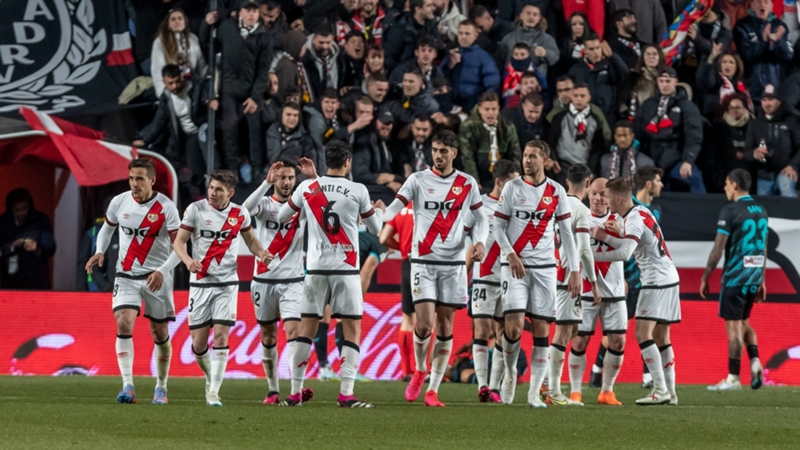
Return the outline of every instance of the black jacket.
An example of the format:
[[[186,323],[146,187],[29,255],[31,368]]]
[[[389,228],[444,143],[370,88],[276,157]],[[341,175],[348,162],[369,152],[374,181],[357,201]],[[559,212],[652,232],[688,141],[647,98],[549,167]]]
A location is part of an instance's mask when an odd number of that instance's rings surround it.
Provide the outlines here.
[[[628,73],[628,68],[623,60],[615,53],[609,58],[605,58],[591,68],[588,65],[584,60],[578,62],[572,66],[568,73],[577,82],[583,82],[587,83],[592,97],[591,102],[599,107],[603,112],[606,117],[612,117],[611,113],[614,113],[616,86],[621,83]]]
[[[416,58],[413,58],[409,60],[397,65],[388,76],[388,80],[390,84],[390,91],[394,91],[397,93],[398,88],[401,92],[402,82],[405,72],[418,68]],[[433,63],[430,70],[430,75],[424,74],[425,78],[426,89],[428,88],[433,89],[430,81],[438,77],[443,77],[444,75],[442,70],[443,69]],[[399,95],[403,95],[400,91]]]
[[[782,99],[782,103],[786,106],[791,113],[795,115],[800,115],[800,89],[800,71],[793,73],[782,82],[779,88],[778,96]]]
[[[713,182],[713,186],[706,183],[707,188],[715,186],[717,191],[722,192],[726,176],[731,171],[738,168],[746,170],[755,180],[754,164],[752,160],[752,149],[750,158],[745,157],[745,149],[747,132],[754,119],[751,119],[742,126],[734,126],[727,123],[721,117],[713,124],[710,135],[705,136],[705,148],[712,149],[713,153],[709,155],[701,155],[700,157],[703,161],[703,173],[705,178]],[[756,182],[751,184],[752,192],[755,193]]]
[[[325,173],[324,157],[320,160],[319,153],[313,141],[306,131],[302,124],[299,124],[295,130],[289,135],[284,143],[281,142],[281,134],[279,128],[281,125],[278,120],[268,129],[266,138],[267,152],[266,164],[269,165],[280,159],[285,159],[297,163],[301,157],[306,157],[310,159],[315,163],[318,173]]]
[[[771,179],[787,166],[791,165],[797,170],[800,166],[800,152],[796,152],[800,145],[800,119],[790,114],[785,106],[781,105],[772,118],[767,119],[762,112],[757,119],[751,121],[746,135],[744,153],[745,159],[753,161],[758,171],[758,178],[763,179]],[[760,145],[760,140],[764,138],[768,153],[765,162],[754,161],[753,150]]]
[[[518,135],[520,145],[523,147],[532,140],[547,140],[549,137],[549,125],[544,114],[534,123],[530,123],[525,119],[521,105],[514,108],[504,108],[501,113],[515,128]]]
[[[312,92],[314,101],[318,101],[321,97],[328,85],[323,83],[323,79],[324,73],[320,73],[322,69],[317,65],[317,58],[311,48],[307,48],[301,60],[304,67],[308,83]],[[336,71],[337,82],[335,87],[337,90],[343,86],[342,83],[345,76],[343,64],[340,64],[339,53],[343,51],[335,43],[332,50],[333,65],[332,70]],[[309,42],[308,47],[312,46]]]
[[[738,21],[733,31],[733,36],[737,50],[745,66],[745,83],[752,96],[754,101],[760,100],[765,86],[769,84],[777,86],[785,76],[787,64],[792,60],[792,52],[787,40],[787,32],[777,43],[768,43],[763,41],[763,31],[766,26],[771,26],[772,31],[783,25],[785,30],[788,26],[777,18],[765,21],[753,16],[746,16]]]
[[[386,104],[385,109],[392,113],[394,118],[395,128],[399,128],[413,121],[417,115],[431,115],[439,111],[439,104],[433,97],[432,92],[424,90],[422,92],[408,99],[391,101]],[[403,106],[408,100],[408,107]]]
[[[55,252],[56,248],[52,226],[48,217],[44,213],[35,210],[32,203],[28,215],[20,225],[16,224],[11,207],[7,203],[5,212],[0,217],[0,250],[2,254],[0,258],[0,287],[7,289],[28,289],[45,290],[50,289],[51,285],[49,260]],[[20,238],[31,239],[37,242],[37,248],[35,252],[26,251],[24,247],[12,248],[13,242]],[[9,260],[13,257],[17,257],[17,269],[14,275],[9,274]]]
[[[389,143],[385,143],[385,149],[373,128],[369,133],[364,133],[360,139],[357,139],[353,149],[352,166],[352,171],[353,181],[364,184],[376,184],[376,179],[380,173],[392,173],[391,164],[392,163],[390,154]]]
[[[722,53],[729,51],[733,38],[732,32],[720,24],[720,26],[715,33],[715,24],[705,24],[698,20],[698,31],[696,39],[694,40],[695,58],[699,61],[706,60],[711,53],[713,44],[716,43],[723,43]],[[689,47],[688,42],[690,40],[687,36],[687,44],[682,46],[681,57],[682,62],[686,60]],[[721,22],[722,18],[717,19]]]
[[[619,40],[619,36],[615,33],[608,38],[608,43],[614,54],[618,55],[625,63],[629,70],[632,70],[637,64],[639,57],[634,49],[629,48],[628,46]],[[638,40],[635,36],[627,40],[633,43],[637,43]],[[640,42],[639,44],[641,52],[646,44]]]
[[[642,150],[656,162],[657,166],[667,171],[680,162],[694,163],[701,150],[703,138],[703,123],[701,114],[697,106],[688,99],[685,90],[679,87],[667,104],[668,117],[674,125],[659,130],[655,134],[645,129],[656,116],[660,99],[660,94],[649,99],[642,105],[634,120],[634,126],[636,137],[642,144]]]
[[[476,44],[492,55],[498,55],[498,45],[504,36],[511,32],[513,28],[511,22],[495,17],[493,27],[487,32],[480,31]]]
[[[718,71],[716,62],[713,64],[709,63],[706,58],[700,62],[696,74],[696,88],[695,95],[702,95],[702,112],[704,116],[709,117],[720,114],[725,111],[720,111],[720,89],[723,85],[723,81],[722,77]],[[739,79],[730,80],[737,92],[736,85]]]
[[[391,73],[391,70],[398,65],[413,58],[417,40],[424,35],[430,35],[440,41],[441,37],[437,27],[437,23],[433,20],[428,20],[425,24],[420,25],[415,21],[411,12],[407,12],[398,18],[398,20],[386,31],[382,41],[384,47],[385,63],[385,73]]]

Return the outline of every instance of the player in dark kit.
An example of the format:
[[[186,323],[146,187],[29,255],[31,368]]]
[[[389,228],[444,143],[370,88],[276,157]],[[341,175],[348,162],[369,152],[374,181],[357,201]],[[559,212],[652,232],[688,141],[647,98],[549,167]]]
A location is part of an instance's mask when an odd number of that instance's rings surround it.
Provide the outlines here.
[[[751,182],[751,176],[743,169],[735,169],[728,174],[725,183],[726,198],[734,202],[725,206],[720,213],[716,238],[700,285],[700,294],[704,299],[709,295],[708,278],[715,269],[722,255],[723,247],[725,252],[725,263],[721,280],[719,316],[725,320],[729,344],[729,375],[716,385],[708,386],[708,390],[741,390],[741,384],[739,378],[742,347],[746,345],[751,367],[751,388],[758,389],[763,383],[763,369],[759,360],[756,334],[748,320],[754,303],[762,302],[766,296],[764,273],[767,259],[768,216],[766,210],[748,194]]]

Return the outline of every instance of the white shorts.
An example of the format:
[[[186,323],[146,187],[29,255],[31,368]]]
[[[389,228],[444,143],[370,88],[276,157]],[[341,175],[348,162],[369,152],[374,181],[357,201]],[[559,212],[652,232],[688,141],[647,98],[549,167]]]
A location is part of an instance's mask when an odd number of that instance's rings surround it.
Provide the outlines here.
[[[284,321],[291,320],[300,320],[300,306],[303,295],[303,281],[286,282],[282,280],[270,281],[255,280],[251,281],[251,296],[254,306],[257,322],[262,325],[268,325],[277,322],[280,318]]]
[[[189,297],[188,321],[190,330],[219,324],[230,326],[235,325],[237,314],[238,292],[238,281],[234,284],[226,285],[217,285],[206,287],[196,284],[190,284]]]
[[[411,269],[412,297],[414,303],[433,302],[438,305],[449,306],[457,309],[464,308],[467,303],[467,274],[465,264],[451,265],[414,263],[412,260]]]
[[[582,313],[582,321],[579,326],[578,336],[590,336],[594,334],[598,318],[602,326],[603,335],[614,334],[626,334],[628,321],[627,314],[627,305],[625,300],[610,302],[602,302],[598,305],[594,305],[591,300],[583,300]]]
[[[501,276],[504,295],[504,314],[517,313],[524,313],[529,317],[553,323],[556,319],[556,267],[526,268],[524,277],[520,279],[512,278],[510,268],[504,264],[501,269]]]
[[[580,297],[572,297],[566,289],[568,286],[557,286],[556,307],[557,312],[555,321],[557,325],[569,325],[580,324],[582,320],[581,311],[581,302]]]
[[[116,274],[112,300],[112,307],[114,312],[124,309],[133,309],[139,312],[143,301],[145,305],[145,317],[156,323],[164,323],[170,321],[175,321],[175,317],[173,293],[173,277],[171,273],[165,275],[160,290],[153,292],[147,286],[147,276],[131,278],[126,277],[122,274]]]
[[[676,284],[668,287],[655,287],[641,286],[636,313],[636,319],[649,320],[666,324],[677,323],[681,321],[681,317],[679,291],[679,285]]]
[[[307,274],[304,282],[303,297],[300,308],[301,317],[314,317],[319,319],[323,318],[324,309],[326,304],[331,304],[331,318],[361,319],[363,312],[363,299],[360,276],[357,274],[337,275]]]
[[[474,280],[472,290],[470,301],[469,315],[474,319],[488,319],[503,320],[503,311],[502,290],[501,283],[497,281]]]

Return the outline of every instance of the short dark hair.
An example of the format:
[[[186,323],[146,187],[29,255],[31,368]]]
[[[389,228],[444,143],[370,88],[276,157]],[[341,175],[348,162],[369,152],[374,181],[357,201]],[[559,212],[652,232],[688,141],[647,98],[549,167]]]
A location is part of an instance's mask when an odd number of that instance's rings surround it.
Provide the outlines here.
[[[275,162],[280,162],[282,163],[284,168],[291,168],[296,170],[299,168],[298,167],[297,163],[291,160],[287,159],[279,159]]]
[[[360,38],[366,44],[366,40],[363,33],[360,32],[355,30],[353,30],[346,34],[345,38],[345,42],[349,41],[351,38],[355,37]]]
[[[288,109],[292,109],[297,111],[301,111],[301,109],[300,105],[294,102],[286,102],[288,103],[284,104],[281,110],[282,114],[284,110]]]
[[[457,151],[459,147],[459,139],[457,135],[453,132],[449,130],[440,130],[433,134],[431,142],[437,142],[448,147],[455,148]]]
[[[466,19],[459,22],[458,26],[471,26],[475,28],[476,30],[480,30],[479,29],[477,25],[473,20],[469,19]]]
[[[373,44],[369,44],[367,48],[366,47],[365,55],[372,51],[377,51],[384,54],[384,50],[381,44],[375,43],[371,43]]]
[[[436,39],[432,36],[427,34],[423,34],[416,42],[415,49],[419,49],[421,47],[426,46],[435,49],[437,48],[437,43]]]
[[[281,8],[281,2],[278,0],[268,0],[263,3],[266,6],[267,10],[273,10],[277,8]]]
[[[367,84],[372,84],[378,82],[388,82],[388,80],[386,76],[383,72],[371,72],[367,78]]]
[[[13,206],[24,202],[27,203],[30,208],[33,208],[33,198],[30,192],[25,188],[18,188],[9,192],[6,196],[6,207],[9,211]]]
[[[161,73],[162,77],[174,78],[178,78],[182,76],[182,72],[180,67],[175,64],[166,64],[162,69]]]
[[[618,194],[630,196],[632,195],[632,191],[630,181],[621,177],[617,177],[608,181],[606,184],[606,188],[615,193]]]
[[[478,18],[482,17],[489,12],[484,5],[476,4],[469,10],[468,14],[468,18],[473,21]]]
[[[424,76],[419,68],[415,65],[411,67],[405,71],[403,75],[405,76],[407,74],[412,74],[421,79],[424,79]]]
[[[521,80],[529,78],[535,78],[538,82],[539,78],[538,75],[535,71],[531,70],[524,71],[521,77]]]
[[[316,25],[312,34],[324,37],[333,36],[333,30],[331,26],[328,22],[324,21]]]
[[[586,42],[592,40],[598,40],[602,41],[599,36],[595,33],[591,31],[587,31],[589,32],[586,32],[584,38],[584,42]]]
[[[615,131],[620,128],[624,128],[629,129],[634,134],[634,130],[633,126],[629,120],[621,119],[623,120],[618,120],[615,124],[613,130]]]
[[[587,165],[583,164],[576,164],[569,167],[567,174],[567,180],[573,185],[579,185],[583,183],[592,176],[592,171]]]
[[[142,168],[146,169],[147,176],[150,178],[154,178],[156,175],[156,171],[155,166],[152,160],[148,158],[137,158],[132,160],[131,160],[128,166],[129,171],[135,168]]]
[[[516,42],[518,43],[514,44],[513,49],[523,49],[529,52],[530,52],[530,46],[524,42]]]
[[[630,9],[620,9],[615,11],[612,15],[612,22],[614,23],[622,21],[625,17],[631,16],[635,17],[635,13]]]
[[[562,75],[556,79],[556,83],[562,82],[569,81],[573,83],[573,85],[575,84],[575,80],[571,77],[568,75]]]
[[[358,99],[357,99],[355,103],[370,107],[370,108],[374,108],[374,103],[370,97],[368,96],[363,96]]]
[[[352,148],[349,143],[335,139],[326,144],[325,149],[325,159],[327,167],[331,169],[340,169],[344,166],[346,161],[352,159]]]
[[[573,90],[585,88],[585,89],[589,90],[589,85],[585,82],[578,82],[573,84]]]
[[[416,12],[416,9],[422,8],[424,5],[424,0],[409,0],[409,11],[410,11],[412,15]]]
[[[301,96],[301,91],[299,87],[295,86],[290,86],[292,87],[287,88],[285,92],[284,97]]]
[[[533,92],[526,95],[522,98],[522,103],[531,103],[532,106],[542,106],[543,104],[543,100],[540,94],[535,92]]]
[[[541,140],[532,140],[526,143],[525,148],[537,148],[540,152],[543,157],[548,158],[550,157],[551,152],[549,144],[545,141]]]
[[[210,175],[210,179],[222,183],[227,189],[231,190],[235,188],[237,181],[237,177],[232,171],[228,170],[216,170]]]
[[[325,89],[321,97],[323,99],[333,99],[338,100],[339,96],[337,90],[334,88],[328,88],[326,89]]]
[[[521,173],[519,163],[515,161],[505,160],[500,160],[494,163],[494,167],[492,173],[493,179],[499,179],[503,181],[508,180],[513,173]]]
[[[751,184],[751,175],[745,170],[741,168],[738,168],[733,170],[727,174],[727,178],[732,182],[737,184],[739,189],[745,191],[749,191]]]
[[[414,121],[428,122],[431,123],[431,118],[425,113],[420,113],[416,115],[415,114]]]
[[[485,92],[480,96],[478,104],[480,105],[481,104],[485,102],[498,102],[499,104],[499,97],[497,93],[491,90]]]
[[[664,171],[660,168],[649,166],[644,166],[636,169],[634,174],[633,181],[634,189],[638,191],[644,188],[647,182],[653,182],[657,176],[662,177],[663,179]]]

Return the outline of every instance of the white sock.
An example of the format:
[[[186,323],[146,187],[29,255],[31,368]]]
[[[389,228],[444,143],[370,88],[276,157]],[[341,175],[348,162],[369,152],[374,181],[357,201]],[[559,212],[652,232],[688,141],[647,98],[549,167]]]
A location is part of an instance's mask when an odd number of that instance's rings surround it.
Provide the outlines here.
[[[436,336],[432,355],[430,380],[427,391],[433,391],[438,392],[438,389],[448,365],[452,347],[452,335],[444,337]]]
[[[206,347],[206,348],[202,353],[198,354],[192,345],[192,350],[194,354],[196,362],[203,372],[206,378],[206,382],[210,383],[211,364],[210,363],[210,347]]]
[[[304,381],[311,352],[312,340],[304,337],[299,337],[294,342],[294,353],[292,354],[291,365],[291,396],[302,391]]]
[[[218,394],[225,374],[229,353],[229,347],[213,348],[210,360],[211,366],[210,382],[209,392],[217,393]]]
[[[581,352],[577,352],[572,348],[568,357],[569,375],[570,379],[571,393],[582,393],[582,382],[586,366],[585,350]]]
[[[557,344],[551,344],[549,348],[549,355],[548,359],[549,365],[549,388],[552,396],[562,395],[561,386],[561,380],[565,356],[565,347]]]
[[[534,338],[534,345],[531,352],[530,375],[529,399],[531,395],[539,395],[539,391],[546,375],[547,375],[549,347],[547,344],[547,338]],[[536,342],[541,339],[543,341]]]
[[[423,373],[427,373],[428,370],[426,362],[430,345],[430,335],[423,338],[419,336],[415,329],[413,334],[414,338],[414,350],[416,365],[416,370]]]
[[[609,348],[606,353],[603,363],[603,371],[601,392],[606,392],[613,391],[613,387],[616,379],[620,371],[624,356],[622,351],[618,352]]]
[[[268,383],[269,392],[279,392],[279,388],[277,364],[278,359],[277,344],[274,344],[268,347],[262,344],[261,346],[262,350],[262,363]]]
[[[166,341],[160,344],[156,343],[155,345],[157,360],[156,364],[157,370],[157,374],[156,387],[158,387],[166,389],[171,357],[171,343],[168,338]]]
[[[118,364],[123,381],[123,385],[133,385],[133,377],[132,370],[134,355],[134,348],[132,339],[132,335],[119,335],[118,333],[115,346]]]
[[[498,340],[493,351],[492,356],[491,375],[490,373],[489,386],[490,390],[499,390],[505,368],[503,350]]]
[[[360,349],[358,345],[349,341],[344,341],[342,348],[340,371],[340,378],[341,382],[340,389],[340,394],[346,396],[353,395],[353,389],[355,380],[357,373],[358,365],[360,354]]]
[[[504,333],[503,340],[503,358],[505,370],[505,376],[516,375],[517,369],[516,370],[520,349],[520,338],[513,342],[510,342]]]
[[[648,368],[653,380],[655,392],[661,394],[668,393],[665,381],[663,368],[660,353],[653,339],[639,344],[643,359]]]
[[[673,347],[669,343],[667,346],[659,348],[660,352],[666,387],[672,398],[676,395],[675,365],[674,354]]]
[[[475,372],[478,381],[479,389],[488,386],[489,364],[489,352],[488,341],[480,339],[475,339],[473,342],[472,350],[474,362]]]

